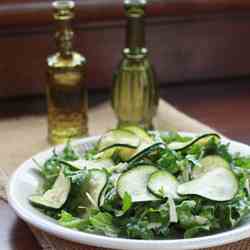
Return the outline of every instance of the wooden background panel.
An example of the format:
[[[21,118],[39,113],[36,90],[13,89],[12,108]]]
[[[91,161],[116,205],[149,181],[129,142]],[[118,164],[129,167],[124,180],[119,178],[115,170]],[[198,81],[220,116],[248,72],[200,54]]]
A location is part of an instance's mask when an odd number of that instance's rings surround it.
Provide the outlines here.
[[[160,83],[182,82],[188,80],[193,80],[230,77],[244,75],[248,75],[250,71],[250,12],[249,15],[216,16],[212,18],[202,17],[178,19],[165,18],[150,20],[147,24],[147,40],[151,59],[155,66]],[[46,57],[54,51],[53,28],[40,29],[24,32],[9,33],[4,30],[0,33],[0,52],[1,56],[0,71],[0,97],[6,97],[18,95],[29,95],[42,93],[45,85],[46,65]],[[87,85],[91,88],[105,88],[111,86],[112,75],[118,64],[121,57],[121,52],[124,45],[124,24],[119,22],[117,24],[103,23],[101,27],[93,25],[77,25],[76,39],[75,44],[76,48],[88,58],[88,74]]]
[[[189,16],[199,14],[204,14],[208,13],[210,14],[222,12],[250,11],[250,4],[249,0],[201,0],[203,1],[195,0],[177,0],[179,1],[171,0],[150,0],[149,3],[148,12],[149,16]],[[51,5],[52,0],[1,0],[0,9],[0,27],[8,26],[21,27],[27,26],[28,30],[31,26],[44,26],[53,23]],[[123,0],[76,0],[77,18],[80,22],[86,22],[115,21],[124,19],[124,15],[122,6]]]
[[[234,17],[228,18],[222,17],[218,17],[212,20],[208,19],[184,21],[173,23],[170,22],[166,25],[159,24],[149,28],[148,44],[151,49],[151,55],[156,66],[160,81],[165,83],[178,82],[182,82],[188,80],[206,80],[204,79],[231,77],[244,75],[248,75],[250,71],[250,35],[249,31],[250,23],[250,16],[248,17]]]

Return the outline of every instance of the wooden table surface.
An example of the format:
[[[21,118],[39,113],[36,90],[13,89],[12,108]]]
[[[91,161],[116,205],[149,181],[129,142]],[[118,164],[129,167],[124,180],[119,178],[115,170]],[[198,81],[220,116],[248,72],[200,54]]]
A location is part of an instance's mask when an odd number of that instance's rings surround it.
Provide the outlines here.
[[[169,101],[182,111],[217,129],[229,137],[250,144],[250,79],[239,79],[235,80],[211,81],[199,83],[188,83],[181,85],[170,85],[166,88],[160,91],[163,98]],[[29,230],[25,223],[18,219],[9,206],[0,200],[0,237],[1,241],[0,246],[0,250],[39,250],[41,249]],[[21,115],[25,113],[41,113],[45,112],[45,102],[43,97],[35,97],[37,98],[10,100],[0,100],[0,118]],[[108,92],[99,92],[97,93],[90,93],[90,105],[94,105],[108,97]]]

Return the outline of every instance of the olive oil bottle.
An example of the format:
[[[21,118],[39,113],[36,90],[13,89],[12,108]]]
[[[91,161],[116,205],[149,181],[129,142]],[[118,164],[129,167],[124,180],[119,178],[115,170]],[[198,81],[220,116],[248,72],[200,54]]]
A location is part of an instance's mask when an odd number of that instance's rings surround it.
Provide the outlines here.
[[[57,24],[57,30],[55,36],[56,43],[58,52],[48,57],[47,62],[48,66],[47,81],[47,93],[48,115],[48,136],[49,142],[53,144],[64,143],[70,138],[80,137],[87,135],[87,95],[84,83],[86,76],[86,60],[82,55],[74,51],[73,52],[72,42],[74,33],[71,27],[71,21],[74,16],[74,2],[65,0],[53,1],[54,13],[54,18]]]
[[[148,52],[145,46],[144,21],[146,2],[145,0],[125,0],[124,5],[127,18],[126,47],[123,51],[123,58],[116,73],[115,72],[112,93],[112,106],[118,119],[118,126],[121,126],[129,124],[141,126],[145,128],[152,128],[152,121],[157,109],[159,97],[158,94],[158,87],[154,71],[148,57]]]

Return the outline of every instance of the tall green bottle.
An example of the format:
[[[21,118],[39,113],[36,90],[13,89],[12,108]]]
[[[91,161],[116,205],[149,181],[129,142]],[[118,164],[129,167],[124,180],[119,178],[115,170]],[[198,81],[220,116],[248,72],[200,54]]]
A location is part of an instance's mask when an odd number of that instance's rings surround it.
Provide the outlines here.
[[[126,125],[138,125],[145,128],[152,128],[153,126],[152,121],[157,109],[159,99],[157,82],[153,68],[148,57],[148,52],[145,46],[145,42],[144,21],[146,1],[144,0],[125,0],[124,5],[127,18],[126,47],[123,51],[123,58],[116,73],[115,72],[112,93],[112,106],[118,119],[118,126],[120,127]]]

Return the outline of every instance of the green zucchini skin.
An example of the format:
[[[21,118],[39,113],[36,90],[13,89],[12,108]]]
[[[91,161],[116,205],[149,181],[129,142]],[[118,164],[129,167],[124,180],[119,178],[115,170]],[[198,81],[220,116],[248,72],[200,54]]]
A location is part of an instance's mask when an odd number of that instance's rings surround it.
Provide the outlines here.
[[[92,178],[99,175],[99,180],[97,178],[96,183],[93,183],[92,181],[92,186],[89,187],[88,192],[94,200],[97,206],[99,207],[100,205],[101,197],[106,187],[108,182],[108,178],[107,173],[103,170],[97,169],[94,169],[90,170],[91,177]],[[102,184],[101,181],[100,177],[102,177],[104,181]],[[98,192],[95,195],[96,188]],[[91,179],[90,178],[90,183],[91,181]],[[99,181],[99,183],[97,182]],[[99,187],[99,191],[98,189]]]
[[[123,129],[118,129],[114,130],[111,130],[100,138],[97,145],[98,153],[95,157],[106,158],[110,158],[117,151],[119,155],[123,161],[125,161],[129,159],[134,153],[135,149],[139,147],[141,143],[141,140],[137,135],[130,131]]]
[[[165,144],[161,142],[159,142],[152,144],[145,148],[141,151],[136,154],[130,158],[127,162],[129,165],[130,166],[131,166],[137,162],[135,161],[137,161],[143,158],[149,154],[150,153],[157,149],[165,147]]]
[[[129,145],[136,148],[139,146],[140,142],[140,140],[138,136],[137,136],[133,133],[132,132],[120,129],[114,129],[116,130],[111,130],[103,135],[99,140],[97,144],[97,148],[100,153],[103,149],[107,149],[109,146],[113,146],[114,144]]]
[[[151,143],[149,144],[153,143],[153,141],[152,137],[148,134],[146,130],[140,127],[134,126],[130,125],[132,126],[125,126],[121,128],[124,130],[129,131],[133,133],[139,137],[140,139],[146,143]]]
[[[98,152],[100,153],[110,149],[119,148],[125,148],[136,149],[137,147],[132,145],[126,144],[122,144],[119,143],[115,144],[108,146],[105,148],[104,148]]]
[[[67,166],[74,170],[80,170],[85,169],[89,170],[94,169],[105,169],[107,170],[113,167],[114,166],[114,162],[110,159],[105,159],[89,160],[67,161],[59,159],[58,162]]]
[[[176,142],[173,142],[167,145],[169,149],[176,151],[181,151],[186,149],[196,143],[203,139],[205,139],[207,137],[215,137],[219,139],[221,138],[220,135],[219,135],[215,133],[208,133],[197,137],[190,141],[185,143],[178,143],[177,141],[176,146],[177,144],[180,145],[175,147],[174,144]],[[172,143],[172,147],[171,145]]]
[[[123,144],[114,144],[110,146],[109,146],[98,152],[95,156],[96,159],[104,159],[111,158],[114,153],[117,152],[123,161],[127,161],[134,152],[135,151],[137,147],[131,146],[133,145]]]

